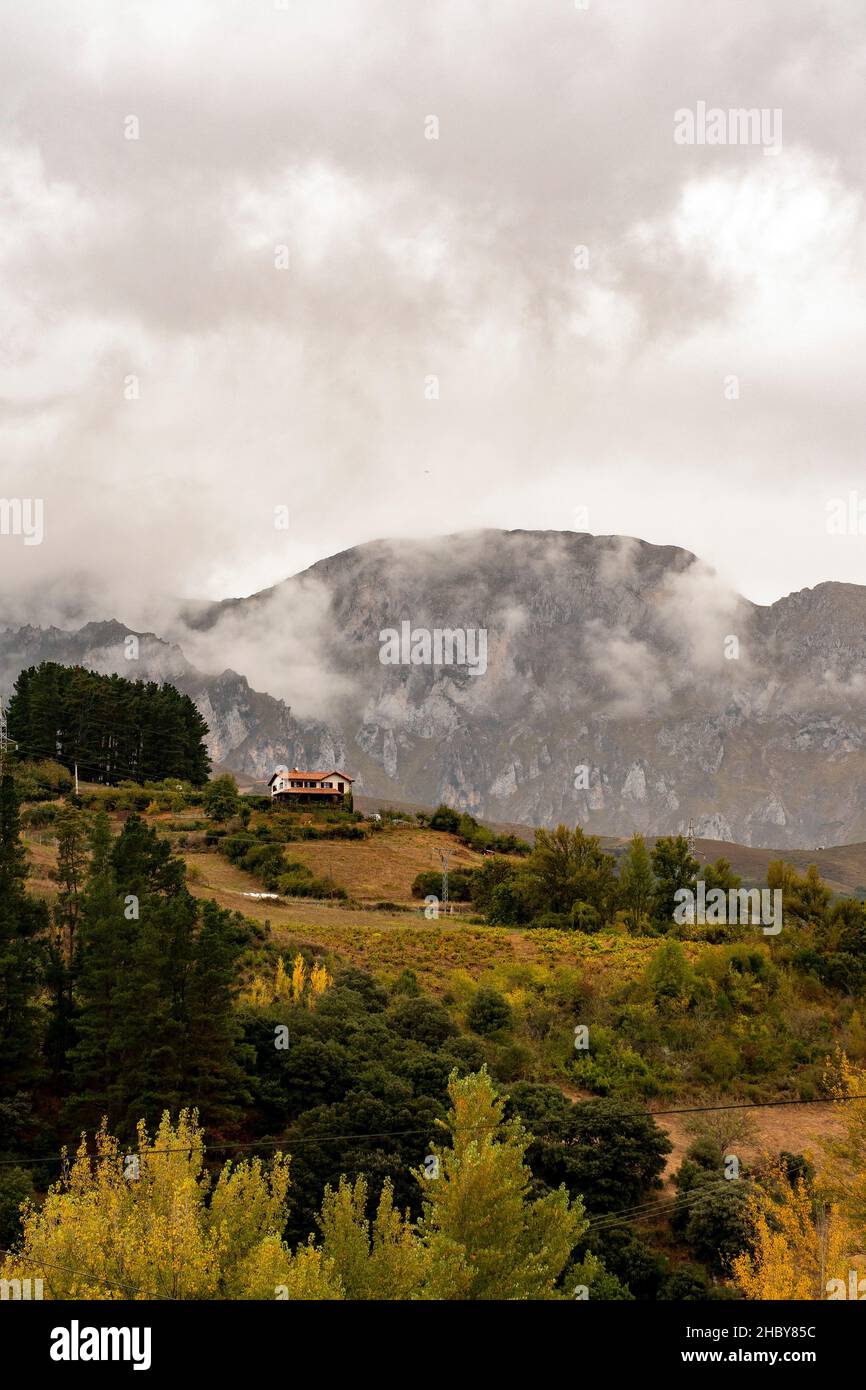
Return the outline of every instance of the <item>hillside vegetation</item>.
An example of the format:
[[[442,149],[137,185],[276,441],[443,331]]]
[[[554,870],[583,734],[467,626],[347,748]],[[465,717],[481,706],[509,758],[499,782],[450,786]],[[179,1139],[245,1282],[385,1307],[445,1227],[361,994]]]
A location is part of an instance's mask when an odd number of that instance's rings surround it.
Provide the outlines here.
[[[569,1237],[536,1286],[506,1280],[495,1239],[484,1257],[517,1297],[566,1297],[573,1282],[597,1297],[761,1296],[760,1220],[779,1193],[821,1192],[843,1170],[827,1161],[824,1145],[856,1143],[857,1073],[866,1061],[862,997],[866,965],[866,913],[856,898],[835,898],[815,870],[771,861],[766,877],[783,892],[784,926],[776,936],[751,923],[676,922],[675,893],[698,879],[735,891],[740,879],[723,856],[702,870],[683,839],[634,840],[615,858],[577,827],[537,833],[534,848],[448,810],[370,818],[349,810],[280,812],[221,777],[202,790],[177,780],[113,787],[85,783],[75,799],[61,768],[30,760],[3,781],[0,931],[0,972],[21,984],[4,995],[3,1036],[17,1038],[2,1084],[3,1150],[0,1202],[4,1246],[25,1242],[9,1271],[86,1246],[101,1277],[53,1281],[54,1297],[83,1287],[99,1298],[122,1277],[98,1225],[88,1228],[80,1177],[59,1181],[58,1150],[85,1129],[105,1158],[92,1179],[123,1222],[154,1221],[170,1194],[156,1179],[124,1181],[122,1155],[133,1148],[147,1171],[148,1134],[189,1135],[211,1184],[188,1236],[202,1250],[188,1276],[154,1263],[178,1297],[260,1297],[279,1284],[293,1297],[491,1297],[493,1285],[466,1275],[477,1252],[472,1223],[455,1236],[445,1213],[468,1177],[459,1129],[476,1122],[513,1183],[514,1216],[532,1250],[550,1210]],[[213,1213],[259,1183],[268,1217],[227,1265],[211,1246]],[[845,1184],[835,1197],[842,1251],[860,1239]],[[441,1220],[465,1253],[450,1266],[433,1233]],[[367,1274],[345,1264],[345,1241],[367,1241]],[[497,1188],[475,1188],[480,1223],[499,1210]],[[248,1167],[223,1170],[220,1144],[241,1145]],[[451,911],[442,909],[440,852],[449,852]],[[726,1104],[768,1105],[796,1101],[785,1109],[720,1110]],[[277,1145],[292,1157],[285,1175],[272,1155]],[[143,1292],[154,1287],[143,1267],[133,1277]]]

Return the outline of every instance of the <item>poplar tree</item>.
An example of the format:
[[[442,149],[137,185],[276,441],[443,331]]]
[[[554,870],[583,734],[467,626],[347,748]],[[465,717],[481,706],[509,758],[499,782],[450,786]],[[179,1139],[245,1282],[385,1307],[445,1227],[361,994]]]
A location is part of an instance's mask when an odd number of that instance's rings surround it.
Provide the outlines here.
[[[655,886],[655,881],[650,856],[643,836],[634,834],[620,869],[620,897],[625,910],[625,919],[630,931],[637,934],[645,927],[651,911]]]
[[[565,1268],[586,1225],[580,1200],[570,1203],[564,1186],[535,1200],[531,1199],[532,1173],[524,1161],[531,1139],[517,1119],[503,1120],[504,1101],[498,1097],[485,1068],[460,1080],[454,1073],[448,1087],[453,1107],[443,1123],[451,1135],[451,1148],[431,1144],[429,1161],[414,1173],[424,1195],[424,1212],[418,1228],[429,1261],[426,1297],[469,1300],[550,1299],[558,1297],[556,1281]]]

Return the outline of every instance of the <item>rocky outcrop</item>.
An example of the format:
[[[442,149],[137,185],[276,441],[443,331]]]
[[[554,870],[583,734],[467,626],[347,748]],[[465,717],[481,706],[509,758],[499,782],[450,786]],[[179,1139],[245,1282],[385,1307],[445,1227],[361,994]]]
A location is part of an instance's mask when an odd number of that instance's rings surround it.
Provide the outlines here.
[[[696,835],[758,845],[801,848],[866,838],[866,587],[827,583],[759,608],[723,586],[706,566],[686,551],[625,538],[558,533],[484,531],[425,542],[376,542],[336,555],[265,593],[204,609],[191,620],[198,651],[204,635],[227,668],[210,674],[187,663],[182,631],[170,642],[145,633],[136,662],[123,655],[128,630],[116,622],[92,623],[74,633],[27,628],[0,634],[0,678],[6,691],[20,666],[44,659],[81,662],[100,670],[172,679],[195,699],[209,724],[212,757],[253,777],[268,776],[274,764],[343,765],[358,776],[357,791],[423,804],[445,801],[496,821],[547,824],[578,821],[597,834],[672,833],[694,824]],[[311,709],[307,669],[303,719],[294,714],[292,689],[258,693],[231,664],[239,633],[266,634],[288,608],[300,613],[315,590],[315,668],[323,693],[323,713]],[[382,664],[380,633],[405,622],[413,629],[486,630],[487,668],[473,675],[468,665]]]

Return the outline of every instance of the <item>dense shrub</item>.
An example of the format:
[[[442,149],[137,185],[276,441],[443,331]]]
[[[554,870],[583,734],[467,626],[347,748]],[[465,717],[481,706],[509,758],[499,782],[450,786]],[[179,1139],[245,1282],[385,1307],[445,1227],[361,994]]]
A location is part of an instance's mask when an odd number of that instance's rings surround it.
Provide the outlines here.
[[[38,828],[50,825],[54,822],[58,809],[56,805],[48,803],[45,803],[26,808],[21,814],[22,825]]]
[[[13,774],[17,793],[21,801],[39,802],[54,799],[69,792],[74,785],[74,778],[67,769],[54,760],[24,760],[13,766]]]
[[[431,829],[455,833],[460,823],[460,814],[453,809],[441,803],[431,817],[429,823]]]
[[[281,874],[275,879],[269,879],[268,883],[273,883],[275,888],[270,891],[277,891],[284,896],[293,897],[347,899],[347,892],[328,876],[317,877],[304,865],[293,865],[290,872]]]
[[[512,1021],[512,1010],[507,1000],[495,989],[481,986],[475,993],[467,1011],[466,1019],[467,1025],[472,1031],[481,1035],[487,1035],[510,1028]]]
[[[329,876],[317,877],[305,864],[287,859],[281,844],[262,839],[247,831],[240,831],[221,840],[219,847],[221,852],[240,868],[258,878],[266,891],[294,897],[346,899],[347,895],[344,889],[336,884]]]

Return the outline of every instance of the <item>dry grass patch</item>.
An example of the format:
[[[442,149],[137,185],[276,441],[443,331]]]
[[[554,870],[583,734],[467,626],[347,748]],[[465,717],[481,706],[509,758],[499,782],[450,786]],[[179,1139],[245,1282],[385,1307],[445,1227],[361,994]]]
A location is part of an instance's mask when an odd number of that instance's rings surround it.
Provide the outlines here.
[[[286,858],[304,863],[316,876],[328,875],[354,898],[364,901],[412,902],[411,885],[419,872],[440,870],[439,850],[450,851],[450,870],[475,868],[485,857],[462,845],[447,833],[422,830],[409,827],[395,827],[373,833],[368,839],[356,841],[309,841],[291,842],[285,846]]]

